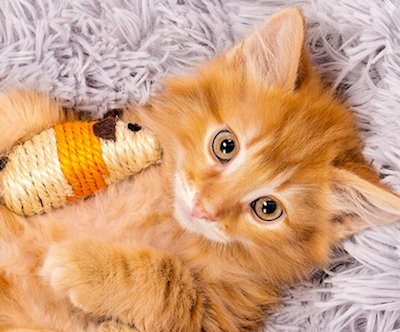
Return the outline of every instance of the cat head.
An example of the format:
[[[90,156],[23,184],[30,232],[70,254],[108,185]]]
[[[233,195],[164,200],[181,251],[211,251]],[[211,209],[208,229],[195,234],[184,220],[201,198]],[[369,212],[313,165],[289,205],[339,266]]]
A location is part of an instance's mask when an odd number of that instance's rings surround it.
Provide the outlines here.
[[[355,121],[350,111],[325,88],[316,72],[309,64],[309,55],[304,46],[305,29],[303,17],[299,9],[289,8],[274,14],[250,36],[218,58],[199,67],[195,76],[175,76],[166,81],[165,90],[152,100],[146,111],[154,121],[152,126],[159,135],[165,152],[163,162],[169,171],[168,183],[174,202],[174,215],[184,229],[216,243],[240,243],[247,248],[282,255],[281,248],[295,261],[304,259],[325,262],[331,245],[368,227],[397,220],[400,216],[400,199],[381,183],[375,171],[362,157],[362,146]]]

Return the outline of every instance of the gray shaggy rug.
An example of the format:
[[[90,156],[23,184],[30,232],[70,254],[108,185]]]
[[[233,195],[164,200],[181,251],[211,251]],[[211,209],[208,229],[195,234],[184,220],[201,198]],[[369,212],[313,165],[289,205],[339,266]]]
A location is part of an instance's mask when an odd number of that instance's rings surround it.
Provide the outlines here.
[[[171,73],[189,71],[191,65],[214,56],[242,38],[256,25],[282,7],[295,5],[303,8],[309,25],[308,44],[314,62],[332,84],[332,89],[339,89],[361,119],[362,134],[366,142],[365,155],[382,175],[383,180],[400,194],[400,0],[288,0],[284,1],[264,0],[32,0],[0,0],[0,90],[4,91],[13,86],[24,88],[32,87],[39,91],[48,92],[63,104],[99,117],[108,109],[133,104],[143,104],[157,91],[162,77]],[[269,315],[271,319],[265,331],[321,331],[325,332],[356,331],[379,332],[400,331],[400,222],[368,231],[346,242],[343,250],[337,250],[331,269],[315,276],[311,282],[299,284],[287,290],[284,305],[276,312]]]

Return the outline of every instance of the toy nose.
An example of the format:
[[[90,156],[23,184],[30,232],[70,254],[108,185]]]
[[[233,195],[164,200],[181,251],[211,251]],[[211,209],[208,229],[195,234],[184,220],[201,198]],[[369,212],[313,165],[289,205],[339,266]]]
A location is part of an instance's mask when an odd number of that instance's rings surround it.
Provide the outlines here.
[[[199,218],[208,220],[209,221],[215,221],[216,219],[215,215],[208,211],[203,202],[198,196],[195,199],[195,204],[192,211],[191,216],[195,218]]]

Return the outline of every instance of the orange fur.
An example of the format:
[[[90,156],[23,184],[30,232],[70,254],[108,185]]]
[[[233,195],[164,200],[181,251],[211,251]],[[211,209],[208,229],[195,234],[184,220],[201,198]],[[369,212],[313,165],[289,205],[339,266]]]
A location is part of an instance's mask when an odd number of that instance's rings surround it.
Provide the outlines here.
[[[165,89],[145,107],[125,112],[124,117],[150,127],[158,134],[164,150],[162,163],[146,170],[131,179],[110,187],[88,199],[46,215],[23,219],[0,206],[0,331],[12,331],[17,328],[63,331],[133,331],[135,326],[138,331],[256,331],[264,325],[266,311],[276,308],[283,285],[307,277],[314,270],[328,264],[331,248],[344,238],[373,225],[397,220],[400,215],[400,199],[380,183],[377,174],[361,155],[362,146],[353,117],[347,108],[325,89],[317,74],[309,65],[307,53],[303,46],[304,25],[301,13],[296,9],[289,8],[274,15],[257,31],[227,53],[198,69],[198,75],[191,77],[175,77],[167,80]],[[63,116],[48,118],[50,114],[60,114],[58,105],[27,93],[14,92],[0,97],[0,117],[9,124],[8,115],[28,125],[34,116],[36,125],[25,133],[9,131],[5,136],[0,131],[0,140],[7,148],[32,132],[62,120]],[[238,138],[238,152],[230,162],[223,163],[214,157],[211,147],[216,132],[227,128]],[[262,222],[252,211],[252,202],[263,196],[270,196],[282,204],[284,212],[275,222]],[[50,105],[38,119],[24,107],[33,103]],[[7,114],[6,106],[15,105]]]

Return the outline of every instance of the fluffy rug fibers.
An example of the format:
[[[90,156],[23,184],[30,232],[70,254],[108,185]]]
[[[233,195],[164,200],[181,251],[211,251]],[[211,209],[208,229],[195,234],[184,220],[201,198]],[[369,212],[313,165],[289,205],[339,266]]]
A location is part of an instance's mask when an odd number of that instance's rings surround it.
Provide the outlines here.
[[[309,27],[307,43],[312,53],[312,59],[335,89],[342,93],[360,118],[362,134],[366,143],[364,154],[380,172],[384,181],[400,194],[400,0],[287,0],[283,1],[263,0],[0,0],[0,90],[5,91],[13,86],[47,92],[58,99],[64,106],[73,107],[99,118],[108,109],[133,104],[143,104],[157,91],[162,77],[171,73],[189,71],[192,64],[212,57],[226,49],[274,12],[286,6],[299,6],[303,8]],[[266,328],[268,332],[312,331],[334,332],[355,331],[378,332],[400,331],[400,222],[368,231],[347,241],[342,249],[336,252],[331,269],[317,275],[309,282],[296,285],[287,290],[283,306],[275,313],[270,314],[270,322]]]

